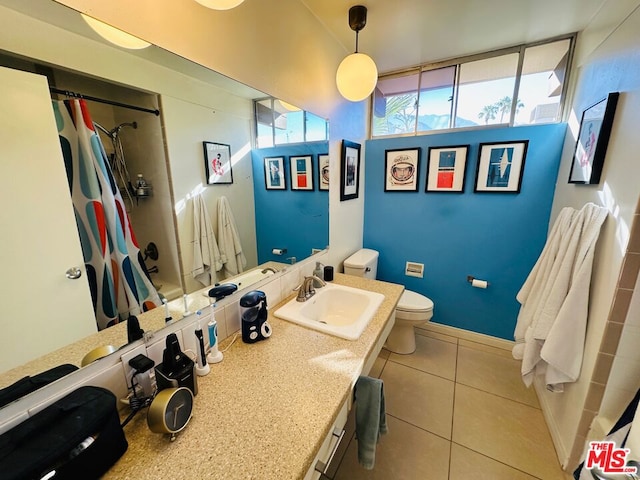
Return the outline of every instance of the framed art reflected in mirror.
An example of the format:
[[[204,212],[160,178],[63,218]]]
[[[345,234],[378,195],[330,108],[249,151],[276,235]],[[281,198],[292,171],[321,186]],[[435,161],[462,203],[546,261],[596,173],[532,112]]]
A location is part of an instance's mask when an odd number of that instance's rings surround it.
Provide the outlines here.
[[[264,157],[265,179],[265,185],[267,190],[286,190],[286,179],[284,167],[284,157],[281,156],[277,157]]]

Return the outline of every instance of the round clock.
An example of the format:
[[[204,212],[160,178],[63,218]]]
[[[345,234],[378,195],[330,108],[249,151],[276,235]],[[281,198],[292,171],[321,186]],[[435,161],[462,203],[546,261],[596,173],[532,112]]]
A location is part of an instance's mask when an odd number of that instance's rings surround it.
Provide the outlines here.
[[[151,431],[158,433],[166,433],[171,435],[171,442],[175,439],[176,434],[185,428],[191,418],[194,398],[191,390],[185,387],[162,389],[156,396],[149,407],[147,415],[147,422]]]

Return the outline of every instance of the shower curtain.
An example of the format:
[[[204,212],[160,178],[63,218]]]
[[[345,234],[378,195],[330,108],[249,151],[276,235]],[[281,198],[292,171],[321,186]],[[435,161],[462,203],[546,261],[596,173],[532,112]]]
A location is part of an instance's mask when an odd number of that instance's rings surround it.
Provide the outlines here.
[[[79,233],[95,312],[98,329],[103,329],[129,317],[159,306],[161,301],[155,288],[149,278],[121,196],[109,166],[104,148],[94,128],[85,100],[80,98],[53,102],[54,110]]]

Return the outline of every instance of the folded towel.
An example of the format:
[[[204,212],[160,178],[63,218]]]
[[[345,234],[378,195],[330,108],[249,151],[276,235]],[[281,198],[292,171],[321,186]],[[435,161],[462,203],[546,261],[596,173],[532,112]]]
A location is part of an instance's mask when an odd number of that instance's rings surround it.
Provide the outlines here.
[[[383,387],[383,381],[379,379],[364,376],[360,376],[355,385],[356,413],[356,436],[358,443],[358,462],[366,469],[373,469],[375,461],[375,451],[380,435],[387,433],[384,396]]]

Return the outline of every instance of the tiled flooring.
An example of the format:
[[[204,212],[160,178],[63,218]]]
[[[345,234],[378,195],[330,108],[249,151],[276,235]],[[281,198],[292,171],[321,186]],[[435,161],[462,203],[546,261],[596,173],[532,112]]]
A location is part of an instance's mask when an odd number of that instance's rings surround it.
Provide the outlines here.
[[[381,437],[377,450],[375,469],[366,471],[357,463],[357,441],[352,438],[335,476],[336,480],[374,479],[379,480],[531,480],[535,479],[564,480],[572,478],[561,469],[534,391],[523,386],[519,373],[520,364],[507,351],[437,334],[429,337],[417,334],[417,351],[412,355],[399,355],[383,350],[369,375],[383,378],[389,434]]]

